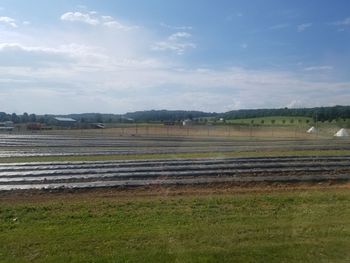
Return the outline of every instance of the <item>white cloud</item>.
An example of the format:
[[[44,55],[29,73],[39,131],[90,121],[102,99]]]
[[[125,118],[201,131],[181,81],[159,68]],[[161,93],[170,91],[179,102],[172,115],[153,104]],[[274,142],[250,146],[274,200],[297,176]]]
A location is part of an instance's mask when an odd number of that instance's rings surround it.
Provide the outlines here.
[[[67,21],[76,22],[76,21],[86,23],[92,25],[97,25],[100,23],[98,19],[92,17],[89,13],[73,12],[66,12],[61,16],[61,20]]]
[[[297,30],[298,32],[302,32],[306,30],[308,28],[312,26],[312,23],[303,23],[305,24],[301,24],[297,26]]]
[[[114,20],[111,21],[103,22],[103,25],[111,28],[114,28],[125,31],[129,31],[130,30],[140,28],[137,26],[127,26],[120,23]]]
[[[331,23],[330,24],[338,26],[349,26],[350,24],[350,17],[348,17],[343,20],[338,21]]]
[[[60,60],[62,59],[61,55],[64,54],[56,49],[40,47],[32,47],[24,46],[20,44],[16,43],[0,43],[0,64],[2,67],[11,66],[11,67],[16,66],[24,66],[30,65],[34,66],[43,62],[48,62],[54,60]]]
[[[114,18],[112,16],[108,16],[102,15],[101,17],[102,21],[107,22],[114,21]]]
[[[160,24],[162,27],[174,30],[191,30],[194,28],[191,26],[175,26],[169,25],[165,23],[160,23]]]
[[[114,28],[120,30],[127,31],[138,28],[137,26],[128,26],[121,23],[116,20],[111,16],[103,15],[98,15],[98,12],[94,11],[90,11],[85,13],[79,12],[67,12],[62,15],[60,19],[64,21],[75,22],[80,22],[88,24],[94,26],[100,25],[105,26],[110,28]]]
[[[17,68],[20,72],[24,69],[33,69],[38,70],[45,69],[50,72],[51,68],[58,69],[62,69],[66,68],[71,70],[73,66],[78,69],[81,67],[87,68],[92,66],[97,69],[102,64],[106,64],[108,57],[102,54],[99,54],[96,49],[76,44],[65,45],[61,45],[57,47],[27,46],[16,43],[2,43],[0,46],[0,68],[10,68],[14,71],[18,71],[13,68]]]
[[[113,17],[102,15],[96,12],[82,11],[81,14],[88,14],[90,18],[99,21],[93,32],[80,27],[49,27],[36,28],[33,24],[26,35],[26,26],[21,31],[6,27],[0,28],[0,104],[3,111],[12,112],[22,112],[27,111],[39,113],[102,112],[122,113],[129,111],[157,108],[176,109],[194,109],[208,111],[224,111],[243,108],[278,107],[298,105],[309,106],[328,105],[332,102],[347,104],[350,99],[350,83],[320,78],[324,71],[333,69],[330,65],[312,66],[299,65],[305,69],[297,73],[274,70],[253,70],[245,68],[223,67],[218,68],[187,66],[182,57],[175,58],[167,53],[150,52],[149,48],[181,54],[196,47],[192,36],[187,30],[178,30],[163,39],[147,28],[141,27],[137,30],[111,34],[105,23],[116,21]]]
[[[286,28],[290,26],[289,24],[283,23],[284,24],[280,24],[274,25],[268,28],[271,30],[280,30]]]
[[[10,17],[4,16],[0,16],[0,23],[6,24],[7,25],[13,28],[17,28],[18,26],[15,19],[14,19]]]
[[[305,71],[319,71],[332,70],[333,68],[333,66],[325,65],[321,65],[323,66],[312,66],[304,68]]]
[[[320,81],[316,79],[312,80],[305,80],[300,76],[287,72],[252,70],[241,68],[226,68],[218,70],[209,68],[182,68],[178,65],[170,65],[161,60],[146,58],[116,57],[111,51],[73,44],[55,48],[22,46],[18,44],[8,44],[0,46],[0,98],[8,98],[0,103],[6,111],[14,111],[13,105],[17,105],[20,111],[33,111],[39,113],[61,113],[93,111],[122,113],[128,111],[157,108],[178,109],[194,109],[208,111],[224,111],[241,108],[246,108],[298,106],[300,102],[309,101],[305,106],[327,105],[329,99],[336,101],[341,104],[350,99],[350,94],[343,92],[350,89],[350,83]],[[15,61],[19,56],[21,64],[15,67],[9,61]],[[5,56],[11,56],[7,62],[1,59]],[[25,53],[31,54],[24,61]],[[23,96],[14,96],[19,92]]]
[[[191,36],[192,35],[186,32],[178,32],[176,33],[175,33],[169,36],[168,39],[172,41],[176,41],[182,38],[190,38]]]
[[[185,32],[176,32],[168,37],[165,41],[161,41],[157,42],[152,46],[152,50],[163,51],[172,51],[180,55],[184,54],[185,50],[192,49],[196,48],[196,44],[187,40],[193,36],[189,33]]]

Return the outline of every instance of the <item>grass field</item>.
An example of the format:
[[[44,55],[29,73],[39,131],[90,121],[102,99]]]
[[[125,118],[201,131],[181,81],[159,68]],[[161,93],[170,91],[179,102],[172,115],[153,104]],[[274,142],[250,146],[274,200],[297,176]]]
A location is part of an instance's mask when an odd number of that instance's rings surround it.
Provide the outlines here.
[[[228,120],[225,122],[235,124],[250,124],[259,125],[270,126],[278,125],[299,126],[305,126],[310,125],[314,123],[313,119],[309,117],[301,117],[279,116],[270,116],[268,117],[249,118],[243,119]]]
[[[222,190],[176,192],[165,188],[147,191],[127,190],[123,191],[103,190],[92,192],[72,193],[2,194],[0,198],[0,262],[350,262],[350,194],[348,185],[334,187],[292,190],[264,189],[237,192],[228,189]]]
[[[316,124],[313,119],[309,117],[277,116],[270,116],[268,117],[248,118],[242,119],[226,120],[226,124],[245,125],[250,125],[266,127],[297,127],[304,128],[314,126],[318,127],[320,129],[327,130],[331,129],[333,132],[340,128],[350,128],[350,119],[341,119],[330,121],[318,121]]]

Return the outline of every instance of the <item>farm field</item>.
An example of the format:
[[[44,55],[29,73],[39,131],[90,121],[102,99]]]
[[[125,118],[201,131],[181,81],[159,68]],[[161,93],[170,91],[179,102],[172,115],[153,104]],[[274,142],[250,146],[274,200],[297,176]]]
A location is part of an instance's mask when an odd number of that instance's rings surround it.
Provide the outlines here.
[[[320,151],[324,146],[329,150],[347,149],[349,141],[345,139],[337,140],[333,137],[334,131],[322,132],[315,134],[307,134],[305,129],[245,127],[232,128],[222,127],[201,127],[181,128],[165,127],[142,130],[139,126],[135,132],[135,128],[109,129],[99,131],[69,130],[55,131],[54,133],[0,134],[1,158],[11,157],[50,156],[99,155],[113,155],[187,153],[209,152],[252,151],[277,149],[284,150],[306,150],[312,148]]]
[[[157,135],[119,136],[111,133],[99,134],[83,134],[74,132],[51,134],[0,134],[0,190],[27,189],[87,188],[131,186],[218,183],[226,182],[299,181],[348,180],[350,167],[350,144],[348,140],[325,139],[317,138],[311,135],[308,139],[294,138],[270,138],[258,137],[246,138],[194,136],[163,136]]]
[[[282,129],[274,130],[274,138],[264,132],[252,131],[256,136],[232,136],[237,131],[231,130],[231,136],[198,135],[166,134],[150,134],[150,130],[139,129],[137,135],[125,130],[123,135],[114,129],[103,131],[60,131],[32,134],[0,134],[0,262],[233,262],[348,262],[350,258],[349,249],[350,184],[350,140],[303,134],[299,136]],[[221,130],[210,130],[220,135]]]
[[[0,7],[0,263],[79,263],[158,263],[224,263],[228,262],[249,263],[350,263],[350,0],[326,1],[229,1],[161,1],[33,0],[2,0]]]
[[[350,124],[350,119],[339,119],[331,121],[318,121],[317,123],[310,117],[286,116],[269,116],[267,117],[246,118],[240,119],[236,119],[226,120],[225,123],[229,125],[249,125],[265,127],[290,127],[288,128],[296,127],[299,129],[304,129],[308,127],[315,126],[324,131],[328,131],[338,129],[344,127],[348,128]]]
[[[218,124],[214,125],[210,124],[205,125],[195,124],[187,126],[173,125],[149,124],[138,123],[134,124],[124,124],[114,125],[106,129],[85,130],[81,129],[67,129],[47,131],[40,131],[34,134],[60,135],[64,134],[71,135],[103,135],[103,134],[111,136],[150,136],[173,137],[231,137],[236,139],[259,138],[269,139],[288,138],[310,138],[309,134],[304,133],[314,124],[302,125],[262,125],[258,124],[254,125],[240,124]],[[318,127],[321,129],[318,135],[324,138],[332,138],[334,133],[340,129],[336,124],[324,124],[318,123]]]
[[[225,121],[228,123],[237,124],[250,124],[260,125],[271,126],[278,125],[299,126],[303,126],[314,125],[314,121],[311,117],[285,116],[271,116],[267,117],[261,117],[251,118],[241,119],[229,120]]]

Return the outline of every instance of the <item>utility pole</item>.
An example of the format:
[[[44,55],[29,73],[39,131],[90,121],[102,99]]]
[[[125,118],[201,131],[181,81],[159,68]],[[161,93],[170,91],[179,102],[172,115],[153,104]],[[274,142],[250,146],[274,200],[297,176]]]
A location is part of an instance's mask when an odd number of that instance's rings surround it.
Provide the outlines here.
[[[319,134],[318,125],[318,119],[317,110],[316,112],[316,117],[315,115],[316,123],[316,137],[317,139]]]

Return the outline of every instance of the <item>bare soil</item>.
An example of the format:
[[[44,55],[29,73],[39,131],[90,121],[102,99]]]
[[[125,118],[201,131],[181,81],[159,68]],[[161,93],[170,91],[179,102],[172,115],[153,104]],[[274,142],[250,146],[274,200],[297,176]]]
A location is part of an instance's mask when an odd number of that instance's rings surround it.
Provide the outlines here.
[[[6,191],[0,192],[0,203],[23,203],[42,202],[46,200],[72,200],[76,199],[88,201],[90,199],[124,199],[150,197],[175,196],[208,195],[216,194],[230,195],[250,193],[261,193],[293,191],[302,191],[336,189],[350,189],[350,182],[346,181],[334,181],[333,180],[320,182],[305,182],[271,183],[261,182],[255,183],[251,182],[247,183],[221,183],[197,185],[165,186],[146,186],[122,188],[106,188],[84,189],[71,189],[49,190],[32,190]]]

